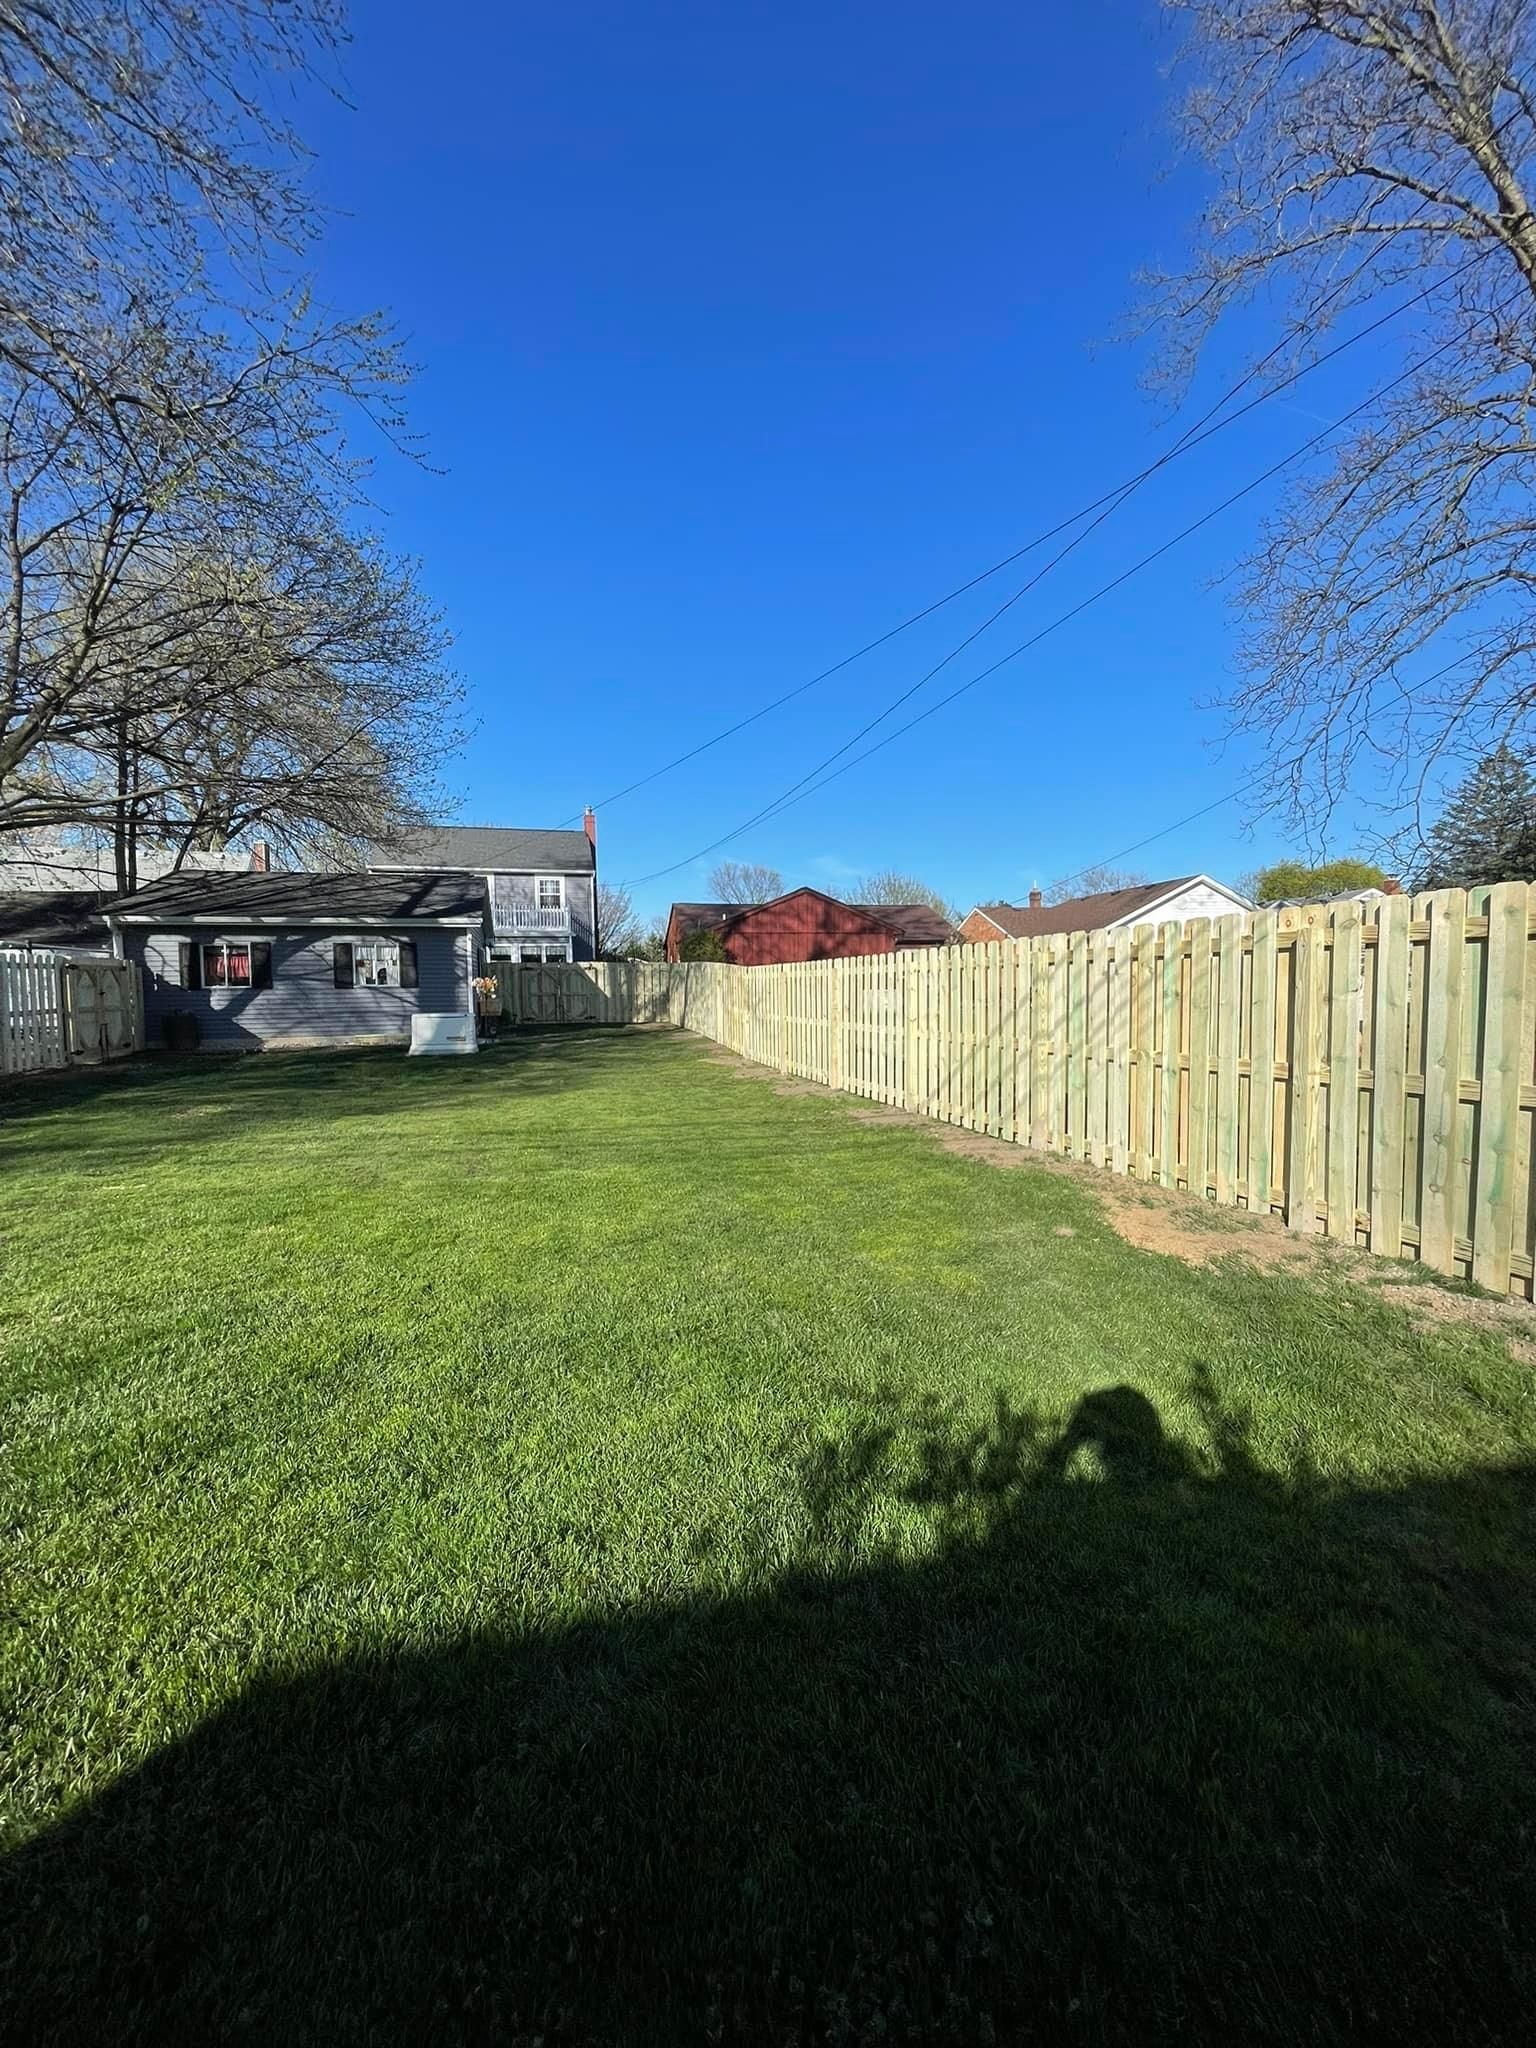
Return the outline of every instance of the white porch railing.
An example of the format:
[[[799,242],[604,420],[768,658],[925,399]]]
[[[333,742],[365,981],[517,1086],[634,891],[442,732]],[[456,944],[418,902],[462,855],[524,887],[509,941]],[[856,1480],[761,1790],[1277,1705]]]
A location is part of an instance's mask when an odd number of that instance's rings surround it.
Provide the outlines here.
[[[493,928],[498,933],[514,933],[531,932],[565,934],[570,928],[568,910],[561,908],[550,909],[534,908],[529,906],[498,904],[493,908]]]

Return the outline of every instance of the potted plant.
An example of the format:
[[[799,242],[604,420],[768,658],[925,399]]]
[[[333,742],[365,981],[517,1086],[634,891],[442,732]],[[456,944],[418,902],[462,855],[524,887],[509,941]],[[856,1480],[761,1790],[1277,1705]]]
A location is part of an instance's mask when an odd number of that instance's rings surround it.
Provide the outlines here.
[[[471,984],[476,997],[477,1030],[480,1037],[492,1040],[495,1036],[501,1012],[499,982],[495,976],[487,974],[475,978]]]

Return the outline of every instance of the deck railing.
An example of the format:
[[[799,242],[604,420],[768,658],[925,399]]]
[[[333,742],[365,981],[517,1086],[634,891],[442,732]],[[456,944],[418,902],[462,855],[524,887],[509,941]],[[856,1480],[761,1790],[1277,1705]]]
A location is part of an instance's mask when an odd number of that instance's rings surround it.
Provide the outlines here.
[[[514,933],[533,932],[563,935],[570,930],[569,911],[565,908],[536,908],[525,904],[495,904],[493,911],[493,923],[496,933]]]

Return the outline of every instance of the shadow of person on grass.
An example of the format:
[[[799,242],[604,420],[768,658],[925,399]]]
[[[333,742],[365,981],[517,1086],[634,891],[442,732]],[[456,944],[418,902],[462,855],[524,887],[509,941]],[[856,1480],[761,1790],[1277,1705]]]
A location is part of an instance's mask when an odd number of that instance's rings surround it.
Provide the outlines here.
[[[758,1560],[751,1588],[628,1610],[562,1629],[493,1632],[255,1680],[241,1699],[0,1864],[0,2035],[8,2041],[942,2042],[1525,2039],[1532,1991],[1532,1527],[1536,1474],[1528,1465],[1376,1489],[1327,1484],[1303,1459],[1283,1481],[1266,1471],[1204,1374],[1190,1390],[1206,1442],[1185,1445],[1133,1387],[1090,1393],[1062,1428],[998,1395],[985,1425],[936,1404],[849,1395],[854,1424],[797,1456],[800,1536]]]

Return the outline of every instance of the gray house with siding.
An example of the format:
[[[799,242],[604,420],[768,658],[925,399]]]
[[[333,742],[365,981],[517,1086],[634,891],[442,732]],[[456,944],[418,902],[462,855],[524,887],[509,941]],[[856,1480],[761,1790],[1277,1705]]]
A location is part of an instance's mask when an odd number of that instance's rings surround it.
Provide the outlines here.
[[[532,964],[548,961],[583,961],[595,958],[599,940],[596,909],[597,870],[595,817],[589,809],[581,830],[434,825],[403,835],[398,842],[370,848],[365,864],[372,874],[430,870],[481,876],[486,894],[489,924],[486,951],[490,958]]]
[[[472,981],[488,931],[484,874],[397,870],[374,873],[184,873],[167,877],[111,904],[108,912],[114,949],[142,966],[147,1043],[158,1043],[173,1012],[193,1015],[205,1046],[234,1048],[317,1039],[408,1038],[414,1012],[473,1012]]]

